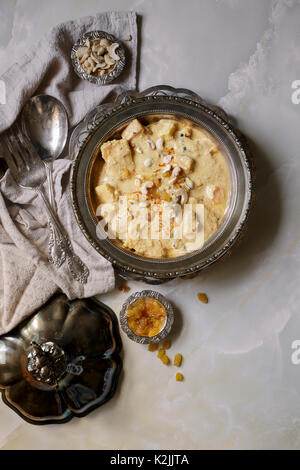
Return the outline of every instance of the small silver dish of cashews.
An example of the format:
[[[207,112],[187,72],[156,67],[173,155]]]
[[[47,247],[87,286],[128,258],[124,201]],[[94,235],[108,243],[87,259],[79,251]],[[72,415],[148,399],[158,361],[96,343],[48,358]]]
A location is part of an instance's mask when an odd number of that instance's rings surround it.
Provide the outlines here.
[[[102,31],[92,31],[85,34],[73,45],[71,53],[71,58],[75,71],[79,77],[92,83],[99,85],[104,85],[116,79],[121,73],[124,68],[126,60],[124,47],[120,41],[112,35]]]

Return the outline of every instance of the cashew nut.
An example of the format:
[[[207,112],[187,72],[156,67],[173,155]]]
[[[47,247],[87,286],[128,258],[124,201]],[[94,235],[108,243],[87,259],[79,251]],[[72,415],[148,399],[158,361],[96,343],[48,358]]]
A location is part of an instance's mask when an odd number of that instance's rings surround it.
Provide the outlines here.
[[[183,204],[187,203],[188,197],[187,193],[185,189],[182,188],[180,189],[176,192],[176,196],[180,199],[180,203]]]
[[[181,168],[177,166],[175,166],[172,171],[170,182],[170,184],[172,184],[176,182],[177,178],[179,175],[181,171]]]
[[[109,54],[115,61],[119,61],[120,60],[120,56],[116,53],[116,49],[119,48],[119,44],[117,43],[113,43],[108,49]]]
[[[141,190],[142,194],[146,195],[148,190],[148,189],[153,187],[153,182],[151,181],[145,181],[147,182],[143,183]]]
[[[147,139],[146,141],[148,145],[149,145],[152,150],[156,149],[155,148],[155,145],[153,141],[151,139]]]
[[[92,53],[91,52],[91,56],[96,63],[99,64],[104,64],[105,66],[106,62],[104,60],[103,56],[97,56]]]
[[[194,185],[193,181],[188,177],[186,177],[185,180],[185,182],[184,182],[188,189],[193,189]]]
[[[105,38],[101,38],[100,41],[100,45],[107,48],[111,45],[110,41],[109,41]]]
[[[179,174],[180,174],[181,170],[182,169],[178,166],[175,166],[172,171],[171,177],[176,179]]]
[[[162,150],[163,148],[163,140],[164,139],[160,138],[158,140],[157,138],[156,145],[156,146],[158,150]]]
[[[89,53],[85,53],[81,59],[80,58],[80,62],[81,66],[90,56],[89,55]]]
[[[92,47],[92,51],[96,53],[98,56],[102,56],[106,51],[106,48],[102,46],[94,44]]]
[[[153,162],[153,159],[151,158],[147,158],[146,160],[145,158],[144,165],[145,167],[149,167],[152,166]]]
[[[95,64],[92,58],[90,56],[89,58],[85,60],[86,61],[82,64],[82,68],[89,74],[92,72],[95,65]]]
[[[108,53],[104,55],[104,59],[106,63],[110,66],[115,64],[115,61]]]
[[[85,46],[80,47],[77,51],[76,54],[79,59],[82,59],[87,52],[88,52],[89,48]]]

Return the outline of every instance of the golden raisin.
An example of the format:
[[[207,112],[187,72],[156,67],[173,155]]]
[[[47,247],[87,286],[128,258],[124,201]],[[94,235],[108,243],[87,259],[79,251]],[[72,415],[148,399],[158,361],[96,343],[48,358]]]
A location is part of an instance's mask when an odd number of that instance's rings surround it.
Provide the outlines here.
[[[179,353],[177,353],[174,358],[174,365],[178,367],[180,367],[182,362],[182,355]]]
[[[148,351],[151,351],[152,352],[156,350],[158,346],[157,343],[150,343],[148,346]]]
[[[197,296],[200,302],[201,301],[203,303],[207,304],[208,302],[208,298],[206,294],[204,293],[198,293]]]
[[[170,341],[165,339],[162,343],[162,349],[166,350],[170,348],[171,344],[170,345]]]
[[[118,289],[123,292],[127,292],[130,291],[130,287],[126,284],[124,284],[120,286],[119,287]]]
[[[176,381],[183,381],[184,375],[179,372],[177,372],[176,375]]]
[[[167,355],[165,354],[161,357],[161,362],[162,360],[163,364],[168,365],[170,361]]]
[[[161,359],[164,354],[165,354],[165,350],[161,348],[158,350],[158,352],[157,357]]]

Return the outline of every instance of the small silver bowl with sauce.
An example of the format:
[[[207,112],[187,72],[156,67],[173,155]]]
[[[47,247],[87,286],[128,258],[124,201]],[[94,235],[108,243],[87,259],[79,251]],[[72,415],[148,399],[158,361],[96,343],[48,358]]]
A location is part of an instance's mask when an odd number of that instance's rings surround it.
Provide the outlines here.
[[[254,173],[251,155],[246,139],[231,123],[225,112],[220,108],[209,105],[195,93],[186,89],[177,89],[164,85],[158,85],[142,92],[128,91],[122,92],[114,102],[101,105],[91,111],[75,129],[70,140],[69,152],[74,161],[71,179],[71,191],[75,216],[82,231],[93,247],[103,256],[110,261],[122,277],[142,280],[150,284],[158,284],[174,278],[192,276],[227,256],[245,231],[248,218],[254,199]],[[169,117],[182,118],[202,128],[212,135],[222,149],[227,161],[231,177],[231,195],[226,215],[218,230],[207,240],[202,248],[175,258],[146,258],[124,249],[108,237],[100,238],[98,230],[99,221],[92,206],[91,195],[91,176],[101,145],[122,129],[133,119],[143,119],[150,117]]]
[[[166,338],[169,334],[171,330],[174,320],[174,310],[172,305],[163,295],[156,291],[150,290],[144,290],[142,291],[133,293],[124,303],[120,312],[120,324],[122,329],[127,335],[130,339],[138,343],[142,344],[157,343],[161,341]],[[127,313],[128,309],[137,299],[150,297],[158,301],[163,306],[167,313],[165,322],[158,334],[152,337],[148,336],[142,336],[138,335],[131,330],[128,324]]]
[[[104,31],[92,31],[83,35],[73,46],[71,52],[71,58],[74,69],[77,75],[81,78],[97,85],[104,85],[113,81],[120,75],[123,70],[125,66],[126,61],[125,54],[125,50],[120,40],[119,40],[114,36]],[[106,39],[112,43],[119,43],[118,54],[121,59],[115,63],[114,69],[102,76],[96,76],[89,74],[82,68],[78,58],[77,53],[78,49],[84,45],[88,39]]]

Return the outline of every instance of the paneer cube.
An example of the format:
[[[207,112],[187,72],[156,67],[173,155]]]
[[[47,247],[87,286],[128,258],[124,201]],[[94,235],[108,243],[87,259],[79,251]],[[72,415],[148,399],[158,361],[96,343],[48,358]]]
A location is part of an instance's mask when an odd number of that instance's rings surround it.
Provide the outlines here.
[[[142,131],[143,131],[143,127],[141,123],[136,119],[135,119],[129,123],[123,131],[121,135],[122,135],[122,138],[128,141],[129,141],[136,135]]]
[[[100,203],[104,203],[113,202],[115,198],[114,191],[114,187],[109,184],[105,183],[104,183],[97,186],[96,186],[95,190],[97,198],[99,202]]]
[[[157,122],[152,123],[146,127],[153,131],[151,132],[156,132],[158,133],[160,137],[168,137],[173,136],[174,133],[177,128],[177,123],[174,121],[170,119],[161,119]]]
[[[125,180],[129,176],[130,172],[134,170],[134,163],[132,157],[131,150],[127,140],[123,139],[115,140],[109,141],[105,143],[101,146],[101,150],[102,156],[106,163],[106,175],[108,178]]]
[[[177,123],[174,121],[170,119],[162,119],[158,122],[160,123],[160,128],[159,132],[161,136],[173,136],[174,133],[177,128]]]
[[[181,155],[176,154],[174,160],[175,163],[187,173],[191,171],[194,160],[190,157],[189,156]]]

